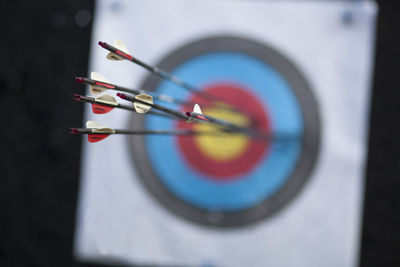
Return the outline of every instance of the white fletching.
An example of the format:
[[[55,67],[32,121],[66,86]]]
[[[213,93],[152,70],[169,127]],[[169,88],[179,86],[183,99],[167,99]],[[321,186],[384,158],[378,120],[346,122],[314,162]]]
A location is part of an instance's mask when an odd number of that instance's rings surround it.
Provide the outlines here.
[[[110,82],[104,77],[104,76],[99,73],[95,72],[91,72],[91,79],[94,80],[101,82],[108,83]],[[91,93],[94,95],[99,94],[107,90],[108,89],[99,86],[93,85],[92,84],[89,88]]]
[[[199,105],[197,104],[195,104],[193,110],[194,113],[203,114]],[[191,117],[190,116],[186,122],[187,123],[192,123],[196,121],[196,120]]]
[[[129,52],[122,40],[118,39],[114,41],[113,46],[126,53],[130,53]]]
[[[115,133],[115,130],[108,127],[100,124],[96,122],[92,121],[87,121],[86,123],[86,127],[90,129],[92,129],[92,133],[106,133],[110,134]]]
[[[87,121],[86,123],[86,127],[92,129],[103,128],[107,126],[104,126],[94,121]]]
[[[96,98],[96,102],[104,103],[107,104],[111,105],[116,106],[118,105],[118,101],[113,96],[105,94],[106,95],[99,96],[101,97]]]
[[[118,49],[127,54],[129,54],[129,52],[122,40],[118,39],[114,41],[113,46]],[[106,58],[110,60],[123,60],[124,58],[120,56],[113,53],[109,52]]]
[[[202,112],[200,107],[197,103],[196,105],[195,103],[193,111],[195,113],[202,114]]]
[[[101,74],[93,71],[92,73],[91,71],[91,79],[96,80],[102,82],[109,83],[109,81]]]
[[[134,107],[137,113],[144,114],[142,113],[147,113],[151,108],[151,106],[142,103],[134,102]],[[144,102],[148,103],[152,105],[153,103],[153,97],[147,94],[140,94],[136,96],[135,95],[135,99],[138,99]]]

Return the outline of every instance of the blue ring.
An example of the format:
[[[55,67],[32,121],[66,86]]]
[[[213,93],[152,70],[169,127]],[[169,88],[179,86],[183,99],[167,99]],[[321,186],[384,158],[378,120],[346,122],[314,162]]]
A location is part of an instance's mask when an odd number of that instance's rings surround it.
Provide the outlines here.
[[[149,159],[157,175],[167,188],[180,198],[191,204],[208,210],[237,211],[251,207],[270,197],[284,185],[289,178],[300,156],[302,147],[301,142],[293,141],[282,150],[282,146],[278,143],[272,143],[269,153],[248,173],[229,182],[219,182],[208,179],[206,175],[191,168],[179,151],[175,137],[155,136],[146,136],[146,143]],[[284,77],[269,65],[254,57],[240,53],[230,52],[216,52],[200,55],[189,60],[175,69],[172,73],[184,80],[190,81],[194,85],[198,87],[215,82],[229,82],[238,84],[250,89],[248,90],[267,107],[273,133],[302,137],[303,133],[303,120],[300,106],[292,89]],[[160,93],[167,94],[180,99],[187,99],[190,94],[181,88],[164,80],[155,91]],[[173,129],[175,125],[173,121],[153,116],[145,119],[146,129]],[[180,108],[173,104],[165,105],[175,109]]]

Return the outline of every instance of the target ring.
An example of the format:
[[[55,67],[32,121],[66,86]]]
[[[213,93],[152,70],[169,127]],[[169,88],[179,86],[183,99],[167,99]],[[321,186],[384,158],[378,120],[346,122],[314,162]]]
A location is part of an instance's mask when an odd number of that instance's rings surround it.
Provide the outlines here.
[[[205,38],[185,45],[168,54],[157,66],[203,90],[207,90],[227,96],[228,91],[234,107],[241,103],[244,108],[257,115],[257,128],[265,130],[278,139],[262,144],[248,138],[233,138],[230,146],[217,139],[196,137],[134,136],[130,137],[132,156],[140,179],[148,190],[162,205],[175,214],[188,220],[205,225],[223,227],[234,227],[246,225],[267,218],[281,209],[295,197],[309,178],[317,157],[320,139],[320,122],[316,101],[305,79],[299,70],[282,55],[270,47],[252,40],[230,36]],[[152,75],[148,75],[140,88],[171,95],[176,98],[187,100],[198,100],[183,89]],[[150,116],[140,117],[135,116],[130,119],[130,128],[171,129],[190,127],[182,123]],[[234,118],[245,124],[249,119],[241,116]],[[172,104],[165,105],[174,109],[188,109]],[[279,140],[278,136],[290,136]],[[207,111],[213,112],[212,108]]]
[[[186,161],[195,169],[204,174],[204,178],[219,181],[227,181],[237,179],[242,174],[249,172],[261,159],[267,153],[268,147],[268,142],[261,142],[242,135],[227,134],[220,136],[197,136],[193,138],[188,138],[184,136],[178,136],[177,139],[179,147]],[[256,118],[250,118],[245,114],[240,114],[227,110],[221,109],[211,105],[212,101],[205,100],[198,96],[191,97],[190,102],[204,104],[203,113],[229,121],[234,121],[238,124],[245,127],[249,127],[252,120],[256,120],[258,129],[266,133],[269,131],[269,120],[262,105],[257,99],[236,84],[230,83],[213,83],[204,87],[204,91],[212,95],[217,96],[226,101],[230,107],[242,106],[246,106],[246,110]],[[212,131],[214,127],[206,124],[188,124],[180,120],[176,128],[201,131]],[[185,106],[182,110],[190,110],[191,106]]]

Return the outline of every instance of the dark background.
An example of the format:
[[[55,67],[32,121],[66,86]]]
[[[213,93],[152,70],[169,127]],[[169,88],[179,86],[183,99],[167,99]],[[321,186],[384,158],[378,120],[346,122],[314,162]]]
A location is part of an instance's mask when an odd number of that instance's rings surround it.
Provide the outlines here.
[[[1,38],[0,47],[0,120],[1,124],[0,197],[0,266],[102,266],[97,264],[87,264],[77,263],[72,256],[73,239],[79,180],[81,139],[68,134],[68,128],[82,125],[83,105],[72,101],[72,93],[83,93],[83,87],[76,84],[73,77],[87,75],[89,46],[91,39],[91,21],[79,20],[79,14],[94,14],[94,2],[85,0],[41,1],[0,1]],[[400,186],[400,157],[398,153],[400,130],[399,123],[400,114],[398,77],[400,77],[399,65],[400,39],[400,2],[383,0],[378,2],[380,8],[378,22],[369,142],[360,266],[400,266],[400,197],[398,193]]]

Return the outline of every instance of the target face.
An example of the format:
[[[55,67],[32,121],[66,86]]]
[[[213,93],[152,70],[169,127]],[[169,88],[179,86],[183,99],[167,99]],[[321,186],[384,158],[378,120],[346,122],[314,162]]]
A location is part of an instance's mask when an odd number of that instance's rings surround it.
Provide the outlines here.
[[[156,65],[196,87],[216,97],[222,101],[205,99],[191,93],[168,81],[163,80],[151,74],[144,81],[141,88],[159,93],[166,94],[191,103],[198,103],[202,108],[203,113],[245,127],[250,127],[268,134],[268,141],[238,134],[185,136],[137,136],[129,137],[133,160],[141,180],[150,193],[168,210],[185,219],[208,226],[231,227],[243,226],[267,218],[284,207],[300,190],[309,177],[317,156],[320,138],[320,125],[316,102],[306,81],[297,68],[287,59],[272,48],[252,40],[229,36],[202,39],[179,47],[164,58]],[[133,129],[175,130],[180,129],[189,129],[199,131],[213,131],[213,126],[198,123],[190,124],[161,117],[151,116],[132,116],[130,122]],[[184,112],[193,110],[193,106],[159,103],[167,107]]]

